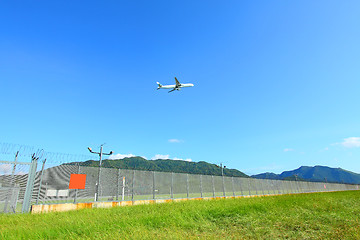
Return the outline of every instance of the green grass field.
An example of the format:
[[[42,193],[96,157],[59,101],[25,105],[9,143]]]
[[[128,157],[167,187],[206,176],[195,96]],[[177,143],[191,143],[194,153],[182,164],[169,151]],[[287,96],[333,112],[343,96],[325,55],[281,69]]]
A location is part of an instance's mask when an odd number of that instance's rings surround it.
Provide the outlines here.
[[[199,239],[321,239],[360,239],[360,191],[350,191],[346,192],[334,192],[276,196],[265,197],[199,201],[189,201],[164,204],[143,205],[105,209],[87,209],[69,212],[32,215],[30,214],[0,215],[0,239],[7,239]]]

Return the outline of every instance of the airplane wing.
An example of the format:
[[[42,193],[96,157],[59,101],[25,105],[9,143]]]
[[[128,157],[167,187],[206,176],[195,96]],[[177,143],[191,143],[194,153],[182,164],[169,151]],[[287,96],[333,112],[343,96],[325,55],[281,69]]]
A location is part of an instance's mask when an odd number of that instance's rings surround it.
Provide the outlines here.
[[[175,76],[176,87],[182,86],[181,85]]]
[[[174,88],[167,93],[169,93],[176,90],[176,87]]]

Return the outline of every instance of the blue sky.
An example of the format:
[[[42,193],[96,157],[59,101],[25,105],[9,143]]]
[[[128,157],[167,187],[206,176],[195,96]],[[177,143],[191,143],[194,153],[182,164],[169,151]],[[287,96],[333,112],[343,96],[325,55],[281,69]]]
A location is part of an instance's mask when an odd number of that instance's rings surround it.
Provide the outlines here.
[[[250,174],[268,171],[278,173],[304,166],[324,165],[343,168],[360,173],[360,114],[359,110],[360,70],[360,3],[356,1],[125,1],[35,1],[1,1],[0,6],[0,73],[2,112],[0,120],[0,141],[41,147],[47,151],[87,155],[87,146],[97,149],[103,142],[105,151],[113,150],[117,154],[143,156],[151,160],[156,156],[224,164]],[[194,87],[168,94],[166,90],[156,90],[156,82],[173,85],[175,76],[183,83],[193,82]]]

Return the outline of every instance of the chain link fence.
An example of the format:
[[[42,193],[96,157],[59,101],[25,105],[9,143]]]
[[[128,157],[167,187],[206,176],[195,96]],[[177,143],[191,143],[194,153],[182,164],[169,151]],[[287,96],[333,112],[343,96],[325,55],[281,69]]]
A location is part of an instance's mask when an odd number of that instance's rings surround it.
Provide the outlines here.
[[[359,185],[318,182],[290,181],[233,177],[223,176],[201,175],[181,173],[145,171],[110,168],[102,168],[83,166],[79,164],[64,164],[56,166],[52,163],[47,163],[33,155],[30,162],[6,161],[0,161],[0,212],[8,213],[29,212],[31,204],[45,204],[94,202],[98,191],[98,201],[133,201],[138,200],[192,198],[267,195],[317,192],[359,190]],[[84,189],[69,189],[70,178],[72,174],[86,174],[86,183]],[[100,178],[100,184],[97,183]]]

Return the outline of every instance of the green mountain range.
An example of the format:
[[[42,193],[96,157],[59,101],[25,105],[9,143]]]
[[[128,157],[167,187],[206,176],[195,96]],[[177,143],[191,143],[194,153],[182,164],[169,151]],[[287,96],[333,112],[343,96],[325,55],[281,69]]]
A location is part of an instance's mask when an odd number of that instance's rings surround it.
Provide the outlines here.
[[[208,163],[203,161],[197,162],[191,162],[180,160],[163,159],[151,160],[147,160],[141,157],[130,157],[128,158],[111,160],[107,159],[102,161],[102,167],[109,168],[116,168],[147,171],[170,172],[184,173],[221,176],[222,174],[221,167],[215,164]],[[301,166],[300,168],[290,171],[285,171],[280,174],[270,173],[269,172],[250,176],[253,178],[264,179],[285,180],[304,181],[327,182],[339,183],[360,184],[360,174],[349,171],[339,168],[332,168],[324,166],[316,166],[312,167],[306,166]],[[239,170],[225,168],[223,170],[224,176],[243,177],[250,177]],[[82,166],[99,167],[99,161],[89,160],[85,162],[78,162]]]
[[[147,160],[141,157],[129,157],[129,158],[110,160],[102,160],[102,167],[109,168],[114,168],[129,169],[149,171],[169,172],[186,173],[194,174],[213,175],[221,176],[222,174],[221,167],[215,164],[208,163],[203,161],[197,162],[190,162],[179,160],[162,159],[154,160]],[[223,170],[224,176],[243,177],[250,177],[239,170],[225,168]],[[90,160],[88,161],[78,163],[82,166],[99,167],[99,161]]]
[[[301,166],[300,168],[290,171],[285,171],[280,174],[268,173],[264,173],[250,176],[250,177],[261,179],[266,179],[289,180],[312,181],[321,182],[346,183],[353,184],[360,184],[360,174],[359,174],[339,168],[332,168],[324,166],[316,166],[312,167],[306,166]]]

